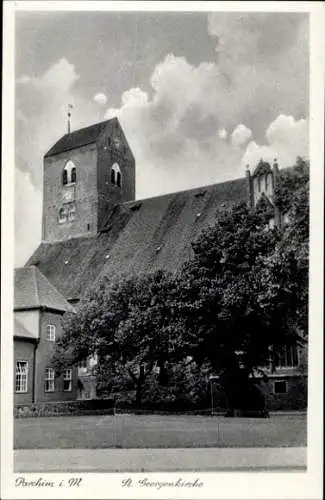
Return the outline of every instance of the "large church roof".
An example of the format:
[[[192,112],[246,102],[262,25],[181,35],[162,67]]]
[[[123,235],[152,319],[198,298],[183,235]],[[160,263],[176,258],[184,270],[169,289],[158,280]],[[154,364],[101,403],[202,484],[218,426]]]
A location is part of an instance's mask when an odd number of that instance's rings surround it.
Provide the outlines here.
[[[218,211],[224,211],[235,203],[246,201],[246,191],[245,178],[147,199],[124,203],[116,207],[115,211],[109,216],[103,229],[97,236],[74,238],[51,243],[42,242],[29,261],[27,265],[35,265],[68,300],[78,300],[83,292],[100,277],[105,276],[115,280],[122,276],[128,276],[133,273],[140,274],[161,268],[174,272],[191,256],[191,243],[198,235],[204,227],[214,222]]]
[[[90,144],[95,142],[99,136],[104,130],[108,124],[117,118],[113,118],[112,119],[97,123],[87,127],[77,130],[65,135],[59,139],[49,151],[45,154],[45,158],[55,155],[59,153],[67,151]]]

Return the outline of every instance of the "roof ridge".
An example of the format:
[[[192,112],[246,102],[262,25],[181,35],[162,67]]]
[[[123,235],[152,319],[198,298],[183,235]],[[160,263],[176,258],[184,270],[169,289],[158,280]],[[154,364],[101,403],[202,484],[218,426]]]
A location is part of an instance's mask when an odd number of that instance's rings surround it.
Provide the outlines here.
[[[201,185],[190,188],[177,191],[173,191],[156,195],[150,197],[142,198],[136,198],[138,199],[126,201],[120,204],[120,205],[124,206],[127,205],[131,205],[132,203],[136,203],[145,202],[146,200],[150,200],[166,196],[176,195],[186,193],[197,190],[202,190],[215,187],[216,186],[220,186],[234,182],[245,181],[245,177],[241,177],[233,179],[232,179],[220,182],[217,182],[205,185]]]

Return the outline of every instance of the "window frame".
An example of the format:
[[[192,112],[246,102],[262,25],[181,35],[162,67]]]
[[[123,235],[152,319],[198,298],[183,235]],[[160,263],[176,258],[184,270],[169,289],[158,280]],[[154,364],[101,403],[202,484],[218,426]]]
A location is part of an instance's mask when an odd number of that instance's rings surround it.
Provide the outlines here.
[[[61,207],[59,210],[59,215],[58,220],[59,224],[62,224],[66,222],[67,220],[67,212],[65,207]]]
[[[28,361],[24,360],[17,360],[16,362],[15,375],[15,393],[18,394],[24,394],[28,393],[28,377],[29,365]],[[19,362],[21,364],[25,364],[26,368],[26,373],[21,372],[23,371],[17,371]],[[17,389],[17,380],[19,380],[19,389]],[[24,384],[23,388],[21,388],[22,382],[24,382]]]
[[[278,395],[287,394],[288,392],[288,384],[287,380],[274,380],[273,383],[273,393],[274,395]],[[277,383],[285,384],[285,391],[283,391],[277,392],[275,388]]]
[[[44,386],[44,392],[47,393],[51,393],[55,392],[55,371],[52,367],[48,367],[45,369]],[[47,385],[48,383],[48,387]]]
[[[63,379],[63,391],[66,392],[72,392],[72,381],[73,373],[72,368],[67,368],[66,370],[65,368]],[[65,388],[65,382],[69,382],[68,388]],[[68,373],[69,375],[66,374]]]
[[[56,325],[52,324],[47,324],[46,329],[46,340],[50,342],[55,342],[56,338]]]
[[[68,159],[65,164],[62,173],[62,185],[64,186],[68,185],[75,184],[77,179],[76,174],[76,166],[72,159]],[[74,180],[72,180],[72,175],[74,172]]]
[[[68,210],[68,221],[71,222],[75,221],[76,219],[77,214],[76,210],[76,206],[74,202],[70,204],[69,203]]]
[[[122,186],[123,178],[121,170],[119,165],[118,162],[115,161],[112,166],[111,169],[111,183],[119,188],[123,187]]]
[[[283,369],[290,369],[295,368],[300,365],[299,364],[299,353],[298,346],[295,344],[296,345],[284,346],[282,352],[277,354],[279,357],[277,361],[276,368]],[[288,361],[288,357],[290,357],[290,358],[292,362],[290,364]],[[285,359],[285,361],[282,365],[282,359]],[[296,363],[294,363],[295,358],[296,359]],[[288,349],[289,351],[289,356],[288,354]]]

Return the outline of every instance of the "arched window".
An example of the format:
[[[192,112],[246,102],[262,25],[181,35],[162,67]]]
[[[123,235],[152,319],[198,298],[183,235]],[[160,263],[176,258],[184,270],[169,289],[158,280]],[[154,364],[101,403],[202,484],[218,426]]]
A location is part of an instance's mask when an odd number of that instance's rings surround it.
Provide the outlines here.
[[[60,207],[59,214],[59,223],[63,223],[66,222],[67,217],[66,210],[63,206],[61,209]]]
[[[66,185],[68,182],[68,171],[64,168],[62,177],[62,181],[63,185]]]
[[[62,176],[63,185],[64,185],[77,182],[76,181],[76,168],[74,163],[70,160],[68,160],[65,165],[63,171],[63,178]]]
[[[76,207],[74,203],[73,203],[69,205],[68,213],[68,217],[69,221],[74,221],[76,217]]]
[[[121,187],[122,181],[122,177],[119,165],[117,164],[119,163],[114,163],[111,170],[111,183],[119,187]]]
[[[258,192],[261,192],[261,177],[259,176],[257,180],[258,184]]]

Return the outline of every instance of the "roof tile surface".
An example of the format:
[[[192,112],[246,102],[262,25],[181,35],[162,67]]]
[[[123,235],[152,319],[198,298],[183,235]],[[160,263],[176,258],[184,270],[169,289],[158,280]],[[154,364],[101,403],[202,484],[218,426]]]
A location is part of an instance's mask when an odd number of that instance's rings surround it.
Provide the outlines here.
[[[27,267],[15,269],[14,284],[14,310],[20,310],[32,308],[48,308],[63,312],[66,311],[73,311],[73,307],[67,302],[65,298],[49,281],[40,271],[36,266],[29,266]]]
[[[218,212],[223,211],[236,203],[246,200],[245,179],[236,180],[213,185],[122,204],[110,215],[102,232],[93,237],[81,237],[50,243],[43,242],[28,261],[27,265],[35,265],[68,300],[79,299],[86,289],[101,277],[106,276],[112,280],[125,276],[153,271],[159,268],[174,272],[191,256],[191,243],[207,225],[212,224],[216,218]]]
[[[66,134],[57,141],[50,149],[45,155],[45,157],[49,157],[59,153],[67,151],[90,144],[95,142],[99,136],[104,130],[109,123],[116,119],[112,117],[112,119],[97,123],[93,125],[74,131],[69,134]]]

